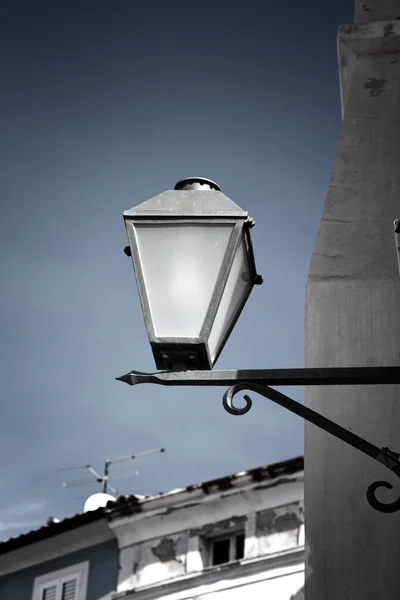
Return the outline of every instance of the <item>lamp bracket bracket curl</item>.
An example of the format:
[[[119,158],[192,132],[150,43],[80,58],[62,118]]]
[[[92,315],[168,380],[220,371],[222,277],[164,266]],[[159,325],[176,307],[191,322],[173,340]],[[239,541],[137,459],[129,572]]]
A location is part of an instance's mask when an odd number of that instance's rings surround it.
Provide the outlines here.
[[[182,371],[164,372],[149,374],[133,371],[117,379],[132,385],[143,383],[153,383],[161,385],[184,386],[230,386],[223,395],[223,405],[226,411],[233,415],[243,415],[251,409],[252,401],[248,395],[244,394],[245,407],[235,407],[233,400],[238,393],[245,390],[256,393],[270,400],[376,460],[400,477],[400,454],[386,447],[379,448],[329,419],[269,386],[273,385],[277,386],[294,385],[300,386],[309,385],[327,385],[331,386],[342,385],[400,384],[400,367],[370,367],[350,368],[300,369],[249,370],[225,371]],[[392,513],[400,510],[400,498],[390,503],[384,503],[377,499],[375,493],[378,488],[392,489],[393,485],[385,481],[377,481],[369,485],[367,492],[367,499],[372,508],[384,513]]]

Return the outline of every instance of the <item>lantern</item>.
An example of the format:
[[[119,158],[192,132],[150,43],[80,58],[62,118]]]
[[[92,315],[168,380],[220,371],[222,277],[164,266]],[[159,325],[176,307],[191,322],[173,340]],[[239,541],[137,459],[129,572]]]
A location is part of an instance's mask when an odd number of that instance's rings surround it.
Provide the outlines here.
[[[158,369],[211,369],[223,348],[255,284],[263,283],[261,277],[257,275],[249,230],[254,223],[243,210],[228,198],[213,181],[201,178],[189,178],[179,182],[175,187],[123,213],[129,241],[127,253],[131,255],[146,327],[156,364]]]

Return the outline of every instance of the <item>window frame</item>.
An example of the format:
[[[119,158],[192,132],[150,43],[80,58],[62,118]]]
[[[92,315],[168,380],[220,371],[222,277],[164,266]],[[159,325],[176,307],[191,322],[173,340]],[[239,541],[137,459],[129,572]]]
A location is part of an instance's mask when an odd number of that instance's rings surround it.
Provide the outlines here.
[[[222,533],[218,535],[208,538],[208,567],[217,567],[241,560],[245,559],[245,543],[246,537],[245,530],[237,530],[230,532]],[[225,540],[229,540],[229,561],[222,563],[213,563],[214,545],[217,542],[224,541]],[[237,539],[239,536],[243,536],[243,556],[240,558],[236,558],[236,551]]]
[[[56,600],[60,600],[60,591],[62,588],[62,584],[72,579],[77,579],[77,589],[76,600],[86,600],[89,569],[89,561],[85,561],[65,568],[50,572],[35,578],[33,587],[32,600],[42,600],[43,596],[43,592],[46,588],[57,585]]]

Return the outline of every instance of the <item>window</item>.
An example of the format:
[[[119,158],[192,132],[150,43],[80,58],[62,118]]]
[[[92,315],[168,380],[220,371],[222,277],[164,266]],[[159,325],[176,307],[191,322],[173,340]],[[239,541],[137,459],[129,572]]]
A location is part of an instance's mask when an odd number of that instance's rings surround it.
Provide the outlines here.
[[[210,552],[209,554],[210,558],[209,565],[219,565],[241,559],[244,557],[244,545],[245,537],[243,532],[213,539],[210,540]]]
[[[85,562],[61,570],[52,572],[36,578],[34,583],[33,596],[33,600],[86,600],[87,581],[88,577],[89,563]]]

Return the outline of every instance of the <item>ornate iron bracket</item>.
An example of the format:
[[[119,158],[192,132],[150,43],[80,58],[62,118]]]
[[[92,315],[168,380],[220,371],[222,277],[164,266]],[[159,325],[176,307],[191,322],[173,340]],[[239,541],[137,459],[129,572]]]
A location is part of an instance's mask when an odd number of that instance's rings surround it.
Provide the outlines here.
[[[386,447],[379,448],[327,418],[268,386],[272,386],[343,385],[400,384],[400,367],[366,367],[360,368],[294,369],[220,371],[172,371],[149,374],[133,371],[116,379],[132,385],[147,383],[171,386],[230,386],[223,396],[223,405],[226,411],[233,415],[243,415],[251,409],[252,401],[248,395],[243,395],[246,405],[242,408],[234,407],[233,400],[236,394],[244,390],[252,391],[276,403],[364,453],[382,464],[400,477],[400,455]],[[376,490],[381,487],[392,489],[392,485],[385,481],[376,481],[367,488],[367,500],[374,509],[384,513],[392,513],[400,510],[400,498],[390,503],[383,503],[376,498]]]

